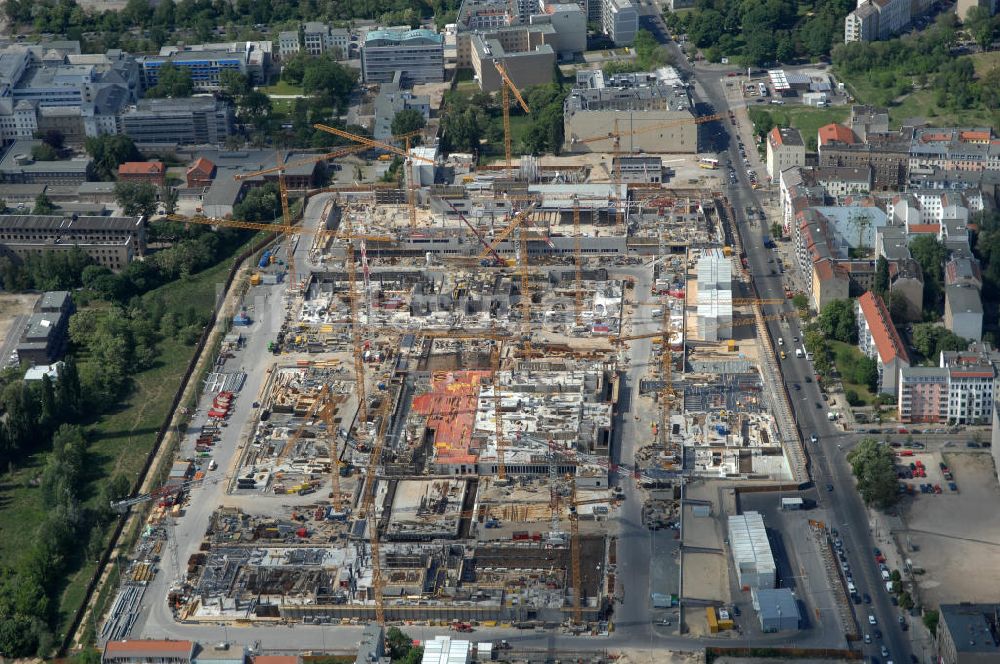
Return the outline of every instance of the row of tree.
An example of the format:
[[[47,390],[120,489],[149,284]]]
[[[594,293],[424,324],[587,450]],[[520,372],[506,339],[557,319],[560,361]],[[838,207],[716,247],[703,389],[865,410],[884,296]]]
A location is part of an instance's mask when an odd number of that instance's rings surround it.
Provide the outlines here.
[[[4,13],[13,25],[32,28],[39,33],[61,34],[73,39],[85,39],[89,42],[87,52],[101,52],[108,48],[122,48],[131,52],[156,51],[163,45],[181,40],[204,42],[228,39],[262,39],[266,37],[255,26],[262,25],[290,27],[302,22],[315,20],[345,23],[359,19],[375,20],[384,25],[409,25],[416,28],[423,20],[432,19],[441,27],[455,20],[458,0],[307,0],[303,1],[277,0],[270,2],[203,0],[161,0],[152,9],[146,0],[129,0],[124,9],[99,10],[91,5],[85,10],[77,0],[4,0]]]
[[[789,62],[798,57],[814,57],[826,55],[843,34],[844,18],[856,5],[850,0],[814,0],[808,12],[800,11],[800,4],[794,0],[696,0],[694,11],[685,13],[670,13],[666,15],[667,25],[676,32],[686,32],[691,42],[705,51],[710,60],[716,61],[722,56],[736,56],[746,65],[762,65],[775,61]]]

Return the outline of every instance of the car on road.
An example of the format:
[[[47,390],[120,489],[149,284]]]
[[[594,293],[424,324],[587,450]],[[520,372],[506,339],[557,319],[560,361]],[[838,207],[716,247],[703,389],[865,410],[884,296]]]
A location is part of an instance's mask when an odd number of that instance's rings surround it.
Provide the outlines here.
[[[877,623],[876,617],[872,614],[868,614],[868,621],[870,625],[876,625]]]
[[[816,404],[815,404],[817,409],[821,409],[823,408],[823,404],[820,402],[816,402]]]
[[[886,659],[889,655],[889,651],[884,644],[881,648],[881,653],[882,657],[886,657]]]
[[[817,438],[816,434],[812,434],[810,437],[811,442],[814,443],[818,442],[818,436]]]
[[[867,645],[868,644],[872,643],[872,639],[870,634],[866,633],[864,635],[864,641]]]
[[[833,484],[827,484],[826,487],[827,492],[832,492],[834,491],[834,487]]]
[[[796,383],[793,384],[793,388],[795,391],[799,391],[801,388],[800,384]]]
[[[863,597],[864,601],[867,605],[872,603],[872,599],[869,593],[864,593]]]

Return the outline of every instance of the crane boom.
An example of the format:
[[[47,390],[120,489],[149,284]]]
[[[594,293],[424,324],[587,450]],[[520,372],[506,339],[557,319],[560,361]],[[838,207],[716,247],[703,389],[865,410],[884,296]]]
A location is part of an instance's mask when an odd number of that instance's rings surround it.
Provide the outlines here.
[[[479,241],[484,247],[484,253],[491,255],[498,264],[503,264],[503,260],[496,251],[495,249],[475,226],[445,197],[443,200],[467,227],[472,231]]]
[[[518,228],[522,226],[535,208],[534,203],[511,218],[510,224],[502,230],[496,235],[491,243],[479,254],[478,259],[483,259],[491,254],[496,255],[496,248],[503,242]]]
[[[410,155],[404,150],[392,145],[366,137],[348,132],[338,128],[318,123],[313,125],[314,128],[342,137],[372,148],[382,149],[402,157],[433,164],[434,160],[429,158],[417,155]]]

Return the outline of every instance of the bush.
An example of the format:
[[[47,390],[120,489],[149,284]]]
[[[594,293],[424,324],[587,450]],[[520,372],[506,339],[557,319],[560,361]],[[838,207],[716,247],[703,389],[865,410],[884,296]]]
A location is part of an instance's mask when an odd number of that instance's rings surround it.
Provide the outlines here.
[[[855,390],[850,389],[845,391],[845,396],[846,400],[850,406],[855,407],[861,406],[865,403],[859,396]]]

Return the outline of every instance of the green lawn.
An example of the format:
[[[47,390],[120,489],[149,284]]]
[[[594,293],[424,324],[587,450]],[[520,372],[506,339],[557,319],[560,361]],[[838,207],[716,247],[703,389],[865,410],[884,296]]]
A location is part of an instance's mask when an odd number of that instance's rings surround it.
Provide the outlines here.
[[[909,118],[923,118],[932,125],[941,126],[992,126],[995,119],[989,111],[982,109],[960,110],[941,109],[934,102],[935,92],[929,89],[916,89],[888,104],[890,127],[896,127]],[[845,82],[857,102],[878,105],[884,105],[883,91],[865,76],[845,77],[842,73],[836,72],[839,79]],[[970,56],[976,64],[977,74],[981,74],[1000,63],[1000,53],[994,52]]]
[[[834,358],[834,363],[838,368],[857,360],[862,357],[860,350],[856,347],[843,342],[830,339],[828,343]],[[855,391],[866,406],[872,405],[876,395],[870,392],[866,385],[860,385],[848,382],[844,377],[844,372],[840,370],[841,378],[841,382],[845,391],[850,390]]]
[[[817,108],[802,106],[780,107],[772,105],[761,107],[757,110],[767,112],[772,117],[776,124],[783,126],[790,126],[800,130],[803,140],[808,142],[810,138],[815,140],[819,128],[830,123],[841,123],[847,120],[849,115],[849,109],[845,107]]]
[[[271,86],[262,86],[257,89],[268,95],[303,95],[304,93],[302,86],[296,86],[282,80]]]
[[[133,377],[134,389],[119,407],[88,427],[88,473],[82,494],[85,505],[93,506],[100,497],[100,486],[119,471],[135,481],[159,429],[167,416],[172,399],[195,348],[171,338],[158,343],[158,359],[153,367]],[[37,525],[45,515],[40,492],[29,484],[38,477],[45,462],[45,453],[39,453],[30,458],[24,466],[4,476],[0,488],[0,565],[12,564],[35,536]],[[206,317],[210,314],[233,260],[227,258],[215,266],[185,280],[172,283],[146,294],[144,298],[162,297],[167,311],[187,313],[192,307]],[[63,634],[84,597],[84,590],[96,564],[89,560],[67,578],[59,606],[60,626],[57,633]],[[80,358],[82,370],[87,358]]]

